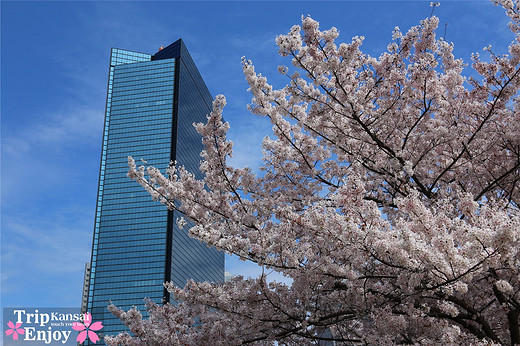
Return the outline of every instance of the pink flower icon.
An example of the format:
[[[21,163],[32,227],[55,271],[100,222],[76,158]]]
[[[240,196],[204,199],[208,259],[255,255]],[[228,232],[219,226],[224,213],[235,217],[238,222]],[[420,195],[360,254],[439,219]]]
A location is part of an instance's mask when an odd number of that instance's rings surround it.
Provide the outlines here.
[[[12,335],[13,339],[14,340],[18,340],[18,334],[23,335],[25,331],[24,329],[20,328],[22,324],[23,323],[16,323],[16,325],[11,321],[10,320],[7,324],[10,329],[9,329],[5,331],[6,335]]]
[[[83,323],[75,322],[72,328],[75,330],[80,332],[76,340],[78,343],[83,343],[86,339],[88,335],[89,340],[95,343],[100,339],[94,331],[103,329],[102,322],[96,322],[91,324],[92,320],[92,317],[90,313],[86,313],[84,316],[84,320]]]

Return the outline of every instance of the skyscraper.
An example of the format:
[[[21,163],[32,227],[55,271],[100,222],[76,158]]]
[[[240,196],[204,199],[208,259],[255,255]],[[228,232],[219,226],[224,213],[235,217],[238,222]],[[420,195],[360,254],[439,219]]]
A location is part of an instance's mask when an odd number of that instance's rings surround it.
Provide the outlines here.
[[[176,161],[200,178],[199,165],[202,146],[200,135],[196,133],[193,123],[206,121],[206,116],[211,110],[212,98],[182,40],[178,40],[153,55],[112,48],[111,55],[95,222],[87,309],[92,315],[93,321],[103,321],[103,335],[114,335],[126,329],[119,320],[107,311],[109,301],[125,310],[135,306],[143,310],[143,298],[147,297],[158,303],[172,300],[163,286],[164,281],[172,281],[182,288],[188,279],[217,282],[224,280],[224,254],[188,237],[189,225],[180,230],[175,221],[179,216],[154,200],[141,186],[127,178],[127,156],[145,160],[149,164],[164,171],[171,161]]]

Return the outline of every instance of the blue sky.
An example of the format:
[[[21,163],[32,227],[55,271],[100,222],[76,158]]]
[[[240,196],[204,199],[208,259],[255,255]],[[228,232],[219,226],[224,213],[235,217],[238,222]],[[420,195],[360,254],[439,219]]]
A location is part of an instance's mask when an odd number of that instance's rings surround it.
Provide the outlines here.
[[[242,55],[252,60],[258,70],[281,86],[276,66],[291,62],[279,57],[274,41],[277,35],[287,33],[292,25],[300,24],[301,15],[311,15],[325,29],[335,26],[341,31],[339,41],[349,41],[353,35],[365,35],[364,51],[377,57],[390,42],[392,29],[398,25],[403,32],[430,14],[429,1],[334,1],[243,2],[221,1],[212,2],[66,1],[1,1],[1,306],[50,307],[75,307],[80,305],[84,263],[90,260],[91,245],[110,48],[115,47],[154,54],[160,46],[183,38],[212,94],[225,94],[228,101],[224,116],[231,126],[229,136],[235,143],[235,165],[258,168],[261,160],[260,140],[270,131],[270,123],[249,114],[246,107],[250,99],[240,65]],[[482,52],[482,47],[492,44],[498,53],[505,53],[512,36],[506,28],[507,18],[502,10],[485,1],[441,1],[441,6],[434,11],[441,21],[441,36],[447,23],[447,40],[455,42],[455,54],[469,62],[471,52]],[[226,269],[234,274],[257,275],[260,269],[228,257]]]

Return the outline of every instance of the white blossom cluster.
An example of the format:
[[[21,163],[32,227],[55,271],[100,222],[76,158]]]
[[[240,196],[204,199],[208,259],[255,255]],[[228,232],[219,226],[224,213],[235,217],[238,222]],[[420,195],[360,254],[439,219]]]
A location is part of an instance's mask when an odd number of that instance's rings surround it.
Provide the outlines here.
[[[278,271],[292,279],[292,286],[266,281],[264,274],[255,280],[238,277],[225,283],[189,283],[183,288],[165,285],[178,302],[177,306],[149,304],[150,318],[145,321],[137,310],[124,312],[111,305],[110,309],[127,324],[134,335],[124,334],[105,340],[112,345],[176,344],[195,345],[274,344],[314,344],[332,339],[341,344],[387,345],[392,344],[520,344],[520,2],[501,0],[511,20],[509,27],[515,35],[507,56],[491,54],[485,61],[474,55],[472,65],[475,77],[463,77],[464,62],[453,57],[453,45],[435,36],[439,20],[433,15],[403,34],[396,28],[388,50],[375,59],[361,52],[363,37],[354,37],[351,43],[336,44],[337,30],[320,31],[318,23],[309,17],[277,39],[280,54],[291,58],[295,74],[282,65],[278,70],[291,79],[285,87],[277,90],[255,71],[253,64],[244,58],[243,70],[252,94],[251,112],[271,120],[275,137],[263,140],[264,159],[261,174],[228,166],[226,160],[232,153],[232,143],[225,137],[230,126],[221,119],[226,98],[217,96],[206,124],[196,124],[205,147],[200,168],[206,177],[199,181],[182,167],[173,166],[164,174],[152,167],[138,167],[131,157],[129,176],[145,187],[157,199],[195,222],[189,235],[221,250]]]

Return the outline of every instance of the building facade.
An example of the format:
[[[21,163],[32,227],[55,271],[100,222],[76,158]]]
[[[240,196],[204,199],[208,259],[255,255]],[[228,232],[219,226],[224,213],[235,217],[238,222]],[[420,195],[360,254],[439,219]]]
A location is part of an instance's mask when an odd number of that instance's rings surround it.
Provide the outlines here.
[[[175,222],[179,215],[157,202],[137,183],[127,178],[128,156],[132,156],[136,161],[143,160],[150,165],[165,171],[171,161],[176,161],[200,178],[199,166],[202,147],[200,135],[196,133],[192,123],[206,122],[206,116],[211,111],[212,97],[181,39],[153,55],[112,48],[111,56],[97,201],[87,305],[87,311],[92,314],[93,321],[102,321],[104,328],[100,331],[105,335],[114,335],[126,329],[118,319],[108,312],[107,306],[110,302],[126,310],[135,306],[144,311],[143,298],[147,297],[159,304],[172,299],[162,285],[169,280],[182,288],[188,280],[220,282],[224,280],[224,254],[188,237],[189,224],[181,230]]]
[[[91,263],[87,262],[85,265],[84,279],[83,286],[83,290],[81,306],[81,313],[83,314],[87,312],[88,296],[90,281]],[[226,281],[226,276],[225,279]]]

